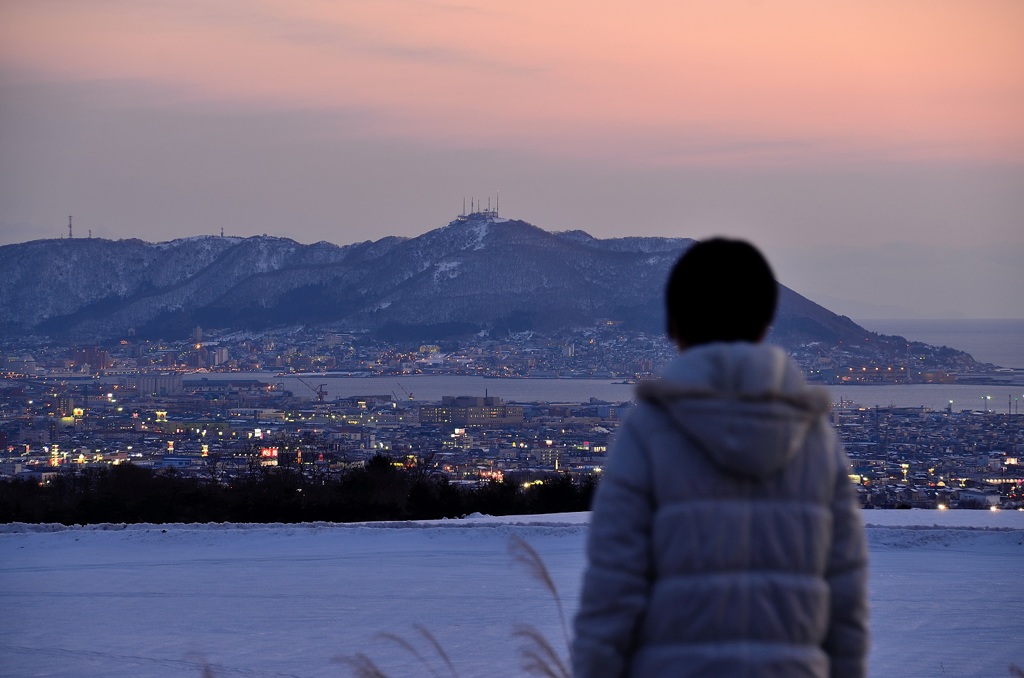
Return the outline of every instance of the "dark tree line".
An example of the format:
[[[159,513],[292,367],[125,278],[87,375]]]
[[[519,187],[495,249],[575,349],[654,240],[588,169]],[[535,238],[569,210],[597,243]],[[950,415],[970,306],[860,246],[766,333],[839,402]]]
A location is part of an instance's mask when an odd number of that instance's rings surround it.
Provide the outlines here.
[[[330,477],[306,475],[294,468],[259,468],[227,482],[214,476],[198,477],[171,471],[158,471],[128,464],[58,474],[47,484],[18,480],[0,483],[0,522],[84,524],[100,523],[243,522],[247,523],[328,521],[337,522],[454,518],[477,512],[494,515],[536,514],[588,510],[595,487],[593,479],[577,482],[563,473],[526,488],[510,479],[469,487],[454,485],[442,476],[427,474],[420,469],[396,468],[386,456],[376,456],[364,466]]]

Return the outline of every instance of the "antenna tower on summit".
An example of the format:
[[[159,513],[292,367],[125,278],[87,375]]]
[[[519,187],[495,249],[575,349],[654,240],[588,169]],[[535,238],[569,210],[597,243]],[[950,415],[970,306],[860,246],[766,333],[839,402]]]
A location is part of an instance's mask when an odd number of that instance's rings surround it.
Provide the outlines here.
[[[73,238],[72,221],[72,217],[73,216],[69,215],[68,230],[68,239]]]
[[[466,197],[463,198],[463,208],[461,213],[456,219],[460,221],[465,221],[473,219],[495,219],[499,217],[498,201],[500,194],[495,197],[494,207],[492,208],[490,196],[487,199],[486,209],[482,200],[478,200],[474,198],[470,198],[469,205],[469,212],[466,211]]]

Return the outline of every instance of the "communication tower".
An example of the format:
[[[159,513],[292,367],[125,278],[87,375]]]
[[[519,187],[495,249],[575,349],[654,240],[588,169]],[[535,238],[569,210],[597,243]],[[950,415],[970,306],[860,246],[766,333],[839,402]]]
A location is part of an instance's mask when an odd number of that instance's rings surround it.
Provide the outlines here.
[[[463,198],[463,208],[456,220],[463,221],[482,218],[487,219],[497,219],[499,216],[499,195],[495,197],[493,209],[490,196],[488,197],[486,207],[484,205],[482,199],[470,198],[469,205],[469,212],[466,211],[466,197]]]

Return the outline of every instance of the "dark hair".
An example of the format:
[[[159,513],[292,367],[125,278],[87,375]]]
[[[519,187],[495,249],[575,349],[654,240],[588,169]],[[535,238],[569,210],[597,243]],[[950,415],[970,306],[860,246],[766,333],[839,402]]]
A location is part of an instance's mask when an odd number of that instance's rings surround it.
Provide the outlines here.
[[[687,347],[714,342],[759,341],[770,325],[775,313],[778,297],[778,286],[768,262],[758,249],[746,241],[714,238],[693,244],[676,262],[666,286],[667,329],[669,336]]]

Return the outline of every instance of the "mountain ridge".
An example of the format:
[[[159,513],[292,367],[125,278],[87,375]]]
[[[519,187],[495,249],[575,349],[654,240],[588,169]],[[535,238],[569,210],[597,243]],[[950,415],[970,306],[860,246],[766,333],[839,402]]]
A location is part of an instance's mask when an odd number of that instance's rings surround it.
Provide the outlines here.
[[[693,239],[632,236],[599,240],[584,231],[549,232],[525,221],[478,214],[465,216],[413,238],[392,236],[342,246],[323,241],[307,245],[278,236],[227,237],[199,236],[156,243],[139,240],[69,239],[41,240],[0,247],[0,331],[4,334],[41,334],[64,338],[106,340],[134,332],[154,338],[184,336],[196,325],[213,328],[258,330],[293,324],[369,330],[381,334],[432,335],[526,330],[550,331],[612,319],[629,328],[658,332],[663,329],[662,290],[669,269]],[[868,332],[846,317],[838,315],[781,285],[780,311],[772,335],[778,343],[860,341]]]

